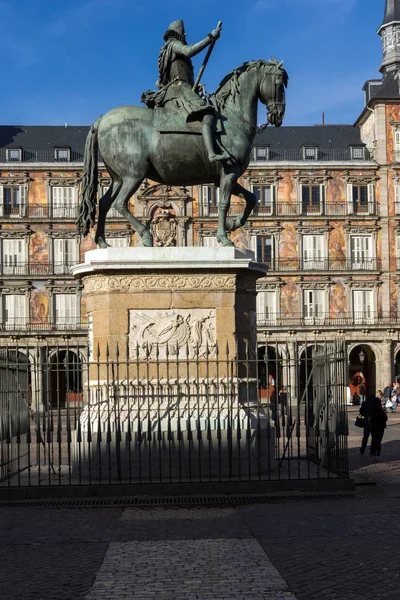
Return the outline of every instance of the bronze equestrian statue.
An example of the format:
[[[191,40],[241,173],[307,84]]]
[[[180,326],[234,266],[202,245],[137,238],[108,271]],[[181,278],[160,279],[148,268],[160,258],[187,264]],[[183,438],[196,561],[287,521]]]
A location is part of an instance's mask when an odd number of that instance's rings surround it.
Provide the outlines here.
[[[112,185],[99,202],[99,214],[95,240],[100,248],[108,247],[105,237],[105,222],[107,213],[112,205],[129,221],[141,237],[144,246],[153,246],[149,223],[142,223],[129,212],[128,203],[145,178],[164,184],[178,186],[190,186],[214,183],[220,189],[217,240],[222,245],[233,245],[226,233],[244,225],[257,202],[255,195],[236,182],[247,168],[257,127],[257,109],[259,100],[267,106],[269,124],[280,127],[285,111],[285,90],[289,77],[276,58],[270,62],[262,60],[247,62],[230,72],[222,81],[215,92],[205,99],[198,94],[198,80],[194,83],[193,70],[190,58],[208,46],[212,48],[221,31],[221,23],[201,42],[190,46],[186,44],[183,21],[174,21],[164,36],[166,42],[160,52],[158,91],[144,93],[142,98],[147,107],[124,106],[113,109],[95,121],[86,140],[81,200],[77,225],[81,234],[86,235],[95,224],[98,178],[98,151],[112,179]],[[231,194],[241,197],[246,203],[243,214],[227,219]]]

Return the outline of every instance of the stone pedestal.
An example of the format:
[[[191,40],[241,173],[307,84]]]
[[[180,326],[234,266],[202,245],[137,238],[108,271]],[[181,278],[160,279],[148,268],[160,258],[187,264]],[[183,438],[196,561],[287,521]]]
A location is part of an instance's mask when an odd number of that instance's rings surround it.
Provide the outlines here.
[[[199,345],[200,353],[204,353],[206,345],[218,344],[219,350],[225,352],[228,345],[230,356],[235,355],[237,346],[242,353],[244,340],[255,347],[256,341],[256,280],[266,274],[263,265],[254,262],[252,252],[239,250],[233,247],[205,248],[175,248],[111,248],[86,252],[85,263],[73,268],[74,276],[83,280],[83,290],[91,323],[91,342],[95,351],[104,356],[107,348],[110,356],[114,356],[118,343],[120,357],[124,357],[128,345],[131,356],[136,343],[143,349],[147,343],[153,356],[157,339],[160,353],[164,353],[167,343],[171,353],[178,344],[182,356],[186,356],[186,344],[190,350]]]
[[[150,480],[165,472],[171,477],[188,478],[205,471],[233,477],[250,470],[251,456],[258,465],[261,455],[271,464],[274,459],[274,436],[268,418],[260,413],[256,375],[256,280],[265,274],[265,267],[253,261],[253,253],[231,248],[113,248],[86,252],[85,263],[73,268],[74,275],[82,280],[90,326],[90,357],[86,398],[87,404],[81,416],[79,438],[76,451],[80,474],[84,474],[86,461],[93,474],[101,470],[115,478],[143,479]]]

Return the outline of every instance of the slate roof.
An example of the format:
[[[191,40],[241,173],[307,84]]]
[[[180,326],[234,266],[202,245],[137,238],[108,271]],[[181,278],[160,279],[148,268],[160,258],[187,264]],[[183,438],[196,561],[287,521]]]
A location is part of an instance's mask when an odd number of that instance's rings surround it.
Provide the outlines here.
[[[353,145],[364,145],[360,136],[360,130],[352,125],[315,125],[313,126],[283,126],[279,128],[272,127],[268,127],[261,133],[257,134],[255,141],[255,145],[268,145],[272,148],[284,148],[289,149],[300,148],[304,146],[318,146],[323,148],[344,149]]]
[[[363,145],[360,136],[360,130],[351,125],[317,125],[315,126],[284,126],[280,128],[268,127],[262,132],[257,134],[254,144],[258,146],[269,146],[271,159],[273,155],[277,160],[294,159],[299,161],[299,150],[304,146],[316,146],[326,150],[325,159],[340,160],[339,155],[329,152],[337,149],[343,151],[351,146]],[[0,126],[0,162],[6,162],[6,148],[22,148],[22,162],[54,162],[54,148],[71,148],[71,161],[82,162],[86,138],[90,126]]]
[[[383,22],[381,26],[382,27],[396,21],[400,22],[400,0],[386,0],[385,12]]]
[[[394,72],[390,72],[380,80],[373,80],[367,81],[363,88],[366,92],[366,104],[375,99],[384,99],[389,100],[400,99],[400,82],[399,78],[396,78]]]
[[[87,134],[90,126],[20,126],[0,126],[0,147],[21,147],[25,149],[46,150],[53,150],[54,147],[67,147],[73,150],[83,150]]]

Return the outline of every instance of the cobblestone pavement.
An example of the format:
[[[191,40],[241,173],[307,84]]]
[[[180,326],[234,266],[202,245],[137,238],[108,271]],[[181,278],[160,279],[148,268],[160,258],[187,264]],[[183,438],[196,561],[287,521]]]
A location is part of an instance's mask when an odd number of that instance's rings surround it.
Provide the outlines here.
[[[354,473],[365,478],[365,483],[376,481],[377,485],[361,485],[356,491],[364,493],[355,499],[290,502],[226,508],[164,508],[138,509],[96,508],[90,509],[0,508],[0,580],[1,600],[109,600],[139,597],[147,600],[192,599],[283,600],[289,598],[300,600],[397,600],[400,596],[400,567],[398,547],[400,532],[399,506],[400,492],[400,415],[390,415],[383,446],[382,462],[374,463],[367,454],[359,456],[361,431],[353,427],[356,411],[350,410],[350,464]]]

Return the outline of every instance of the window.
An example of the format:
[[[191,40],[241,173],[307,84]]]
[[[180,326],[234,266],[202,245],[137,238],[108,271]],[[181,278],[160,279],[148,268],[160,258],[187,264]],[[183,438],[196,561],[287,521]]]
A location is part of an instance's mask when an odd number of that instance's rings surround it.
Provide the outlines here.
[[[400,162],[400,130],[396,130],[394,133],[394,162]]]
[[[395,180],[394,182],[395,198],[395,213],[396,215],[400,215],[400,182],[399,180]]]
[[[216,236],[203,236],[202,239],[202,246],[205,247],[212,247],[214,248],[219,246]]]
[[[348,210],[349,214],[374,214],[374,184],[348,184],[347,194],[348,198]]]
[[[400,268],[400,234],[396,235],[396,269],[399,270]]]
[[[273,268],[274,248],[274,239],[272,235],[267,235],[263,236],[257,236],[253,237],[252,242],[252,249],[255,253],[255,257],[257,262],[266,263],[271,270]]]
[[[276,323],[277,317],[277,299],[275,291],[268,291],[260,290],[257,295],[257,320],[260,325],[267,324],[272,324]]]
[[[355,146],[350,148],[351,159],[354,160],[364,160],[365,154],[365,148],[361,146]]]
[[[24,239],[2,239],[2,252],[3,274],[10,275],[23,275],[26,271],[26,245]]]
[[[17,186],[4,186],[0,185],[0,215],[9,218],[17,218],[26,216],[27,194],[27,187],[23,185]]]
[[[266,146],[256,146],[252,149],[251,158],[251,162],[264,162],[269,160],[269,148]]]
[[[130,240],[126,236],[124,237],[108,237],[107,236],[106,241],[110,246],[114,248],[123,247],[129,247],[130,245]]]
[[[10,162],[21,162],[21,155],[22,153],[21,149],[7,149],[6,156],[7,154],[7,161]]]
[[[304,147],[303,150],[303,159],[306,160],[317,160],[318,154],[318,148],[316,147]]]
[[[373,310],[374,304],[374,295],[373,290],[353,290],[353,318],[355,323],[372,323],[374,316]]]
[[[3,315],[4,325],[7,330],[25,329],[27,322],[26,309],[27,304],[26,301],[26,296],[22,294],[11,294],[3,296]]]
[[[255,195],[259,204],[256,208],[257,214],[262,215],[269,215],[273,214],[274,200],[274,193],[275,189],[273,185],[267,185],[263,186],[252,186],[252,191]]]
[[[372,236],[350,236],[351,256],[351,268],[355,270],[370,270],[374,268],[374,264],[372,252]]]
[[[107,218],[117,218],[122,219],[121,215],[117,209],[112,205],[107,214]],[[100,191],[99,199],[103,197],[108,191],[110,188],[110,186],[101,186]]]
[[[324,300],[325,290],[303,290],[303,316],[306,324],[322,323],[324,318]]]
[[[77,316],[77,303],[75,294],[55,294],[54,298],[55,310],[55,323],[57,327],[62,328],[67,328],[72,325],[76,324]]]
[[[301,188],[302,214],[322,214],[323,201],[323,186],[318,184],[316,185],[303,185],[302,183]]]
[[[69,162],[70,160],[70,149],[68,148],[55,148],[55,160],[58,162]]]
[[[54,273],[59,274],[70,274],[70,268],[77,263],[77,245],[75,239],[62,238],[62,239],[53,239],[53,259]]]
[[[52,186],[52,216],[56,218],[76,218],[76,188],[72,186]]]
[[[318,270],[326,268],[324,252],[324,235],[303,235],[302,240],[302,247],[303,269]]]
[[[212,185],[207,186],[202,186],[202,202],[203,212],[204,216],[214,215],[218,215],[219,193],[219,188]]]

